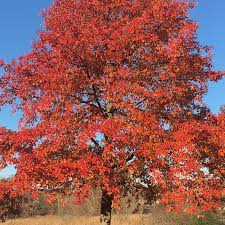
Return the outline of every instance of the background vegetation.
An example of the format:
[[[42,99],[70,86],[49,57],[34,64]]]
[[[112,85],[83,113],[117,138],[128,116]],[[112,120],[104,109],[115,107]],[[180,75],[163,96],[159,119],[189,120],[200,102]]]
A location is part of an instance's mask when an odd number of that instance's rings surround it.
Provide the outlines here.
[[[83,204],[78,206],[73,204],[73,197],[58,196],[58,201],[52,204],[46,203],[45,196],[40,196],[40,198],[35,200],[28,194],[23,197],[13,199],[6,195],[0,206],[1,213],[6,220],[6,225],[29,225],[27,224],[36,225],[92,225],[99,224],[100,194],[99,190],[93,190],[89,199]],[[165,209],[162,205],[156,204],[151,206],[146,203],[142,197],[135,199],[128,196],[120,204],[120,209],[113,209],[112,225],[223,225],[225,221],[225,215],[223,211],[215,213],[204,213],[202,219],[192,215],[186,215],[171,213],[167,213]],[[66,206],[61,204],[62,200],[67,202]]]

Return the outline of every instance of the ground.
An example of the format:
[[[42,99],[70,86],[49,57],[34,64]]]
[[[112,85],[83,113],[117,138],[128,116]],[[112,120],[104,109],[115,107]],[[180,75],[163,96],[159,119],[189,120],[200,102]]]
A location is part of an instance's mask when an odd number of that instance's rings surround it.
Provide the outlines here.
[[[76,217],[66,216],[62,217],[54,216],[47,216],[41,217],[37,217],[22,219],[9,220],[2,224],[7,225],[99,225],[99,217]],[[132,215],[127,217],[125,216],[113,216],[112,221],[112,225],[152,225],[155,223],[150,223],[150,216]],[[143,221],[144,223],[141,222]]]

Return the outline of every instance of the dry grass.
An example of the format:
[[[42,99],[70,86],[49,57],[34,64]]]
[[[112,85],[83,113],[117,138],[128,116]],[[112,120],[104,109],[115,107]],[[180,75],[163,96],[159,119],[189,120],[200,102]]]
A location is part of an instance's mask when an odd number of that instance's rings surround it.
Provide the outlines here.
[[[77,217],[65,216],[61,217],[55,216],[46,216],[42,217],[35,217],[31,218],[10,220],[6,221],[5,225],[99,225],[99,217]],[[125,216],[118,216],[114,215],[112,219],[112,225],[152,225],[155,223],[150,223],[149,216],[145,215],[143,219],[142,219],[141,215],[131,215],[127,217]]]
[[[224,221],[224,217],[220,217],[220,223],[218,219],[209,218],[203,221],[197,221],[197,219],[191,220],[186,217],[176,215],[176,219],[175,221],[172,215],[166,215],[165,211],[164,213],[158,211],[152,214],[154,215],[149,214],[147,215],[136,214],[128,215],[113,215],[112,220],[112,225],[188,225],[186,224],[193,225],[205,224],[212,225],[220,225],[225,224],[221,221]],[[49,215],[47,216],[39,216],[30,218],[9,220],[4,223],[6,225],[100,225],[98,216],[87,217],[83,216],[71,216],[67,215],[63,216],[53,216]]]

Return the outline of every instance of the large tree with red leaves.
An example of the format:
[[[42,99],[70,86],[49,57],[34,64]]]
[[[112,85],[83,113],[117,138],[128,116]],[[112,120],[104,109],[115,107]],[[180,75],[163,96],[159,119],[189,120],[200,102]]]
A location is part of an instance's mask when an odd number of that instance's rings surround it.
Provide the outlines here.
[[[195,5],[186,0],[56,0],[49,9],[43,12],[44,27],[29,53],[19,57],[8,64],[1,62],[5,72],[1,79],[0,85],[1,91],[0,102],[2,106],[9,104],[17,111],[23,112],[18,130],[14,132],[1,127],[1,165],[3,169],[10,162],[16,166],[17,172],[13,179],[5,183],[1,183],[1,194],[9,192],[13,195],[20,195],[28,191],[35,195],[43,191],[49,194],[48,201],[54,201],[55,195],[60,192],[69,195],[74,194],[77,204],[88,198],[90,188],[102,188],[101,222],[110,225],[111,206],[128,193],[136,194],[144,191],[150,199],[159,199],[168,205],[168,209],[180,210],[192,213],[202,210],[210,210],[219,207],[224,188],[225,116],[222,112],[218,115],[213,115],[205,106],[202,99],[207,91],[208,80],[216,81],[224,76],[222,72],[212,70],[211,55],[208,48],[199,44],[196,38],[197,25],[189,17],[188,11]]]

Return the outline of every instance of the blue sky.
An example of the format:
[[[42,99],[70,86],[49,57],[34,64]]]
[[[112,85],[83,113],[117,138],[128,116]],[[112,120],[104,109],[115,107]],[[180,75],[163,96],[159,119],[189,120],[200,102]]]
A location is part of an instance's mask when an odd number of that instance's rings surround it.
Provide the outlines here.
[[[200,26],[198,36],[200,43],[209,45],[213,47],[213,64],[216,69],[221,70],[225,70],[225,24],[225,12],[224,14],[225,6],[225,0],[198,0],[198,6],[192,11],[191,15],[194,20],[198,21]],[[225,78],[221,81],[216,83],[210,83],[208,95],[204,98],[207,104],[213,112],[217,113],[221,104],[225,104]]]
[[[24,54],[30,50],[32,42],[36,38],[37,31],[41,29],[42,18],[40,16],[40,11],[44,8],[51,4],[52,0],[0,0],[0,25],[1,29],[0,40],[0,58],[3,58],[9,61],[11,59],[20,55]],[[0,126],[6,126],[11,129],[16,129],[17,127],[18,115],[14,115],[10,114],[10,109],[6,108],[4,111],[0,112]]]
[[[36,31],[41,29],[42,20],[40,16],[40,10],[47,7],[53,1],[49,0],[1,0],[0,7],[0,23],[1,27],[0,44],[0,57],[9,60],[17,56],[25,53],[29,51],[31,46],[32,40],[34,40],[36,36]],[[199,22],[200,28],[198,34],[199,42],[213,47],[214,57],[213,62],[215,69],[225,70],[225,56],[224,58],[225,50],[225,13],[224,15],[225,4],[225,0],[199,0],[198,5],[191,13],[191,17],[195,20]],[[213,84],[210,82],[209,91],[205,99],[207,104],[214,113],[218,112],[220,105],[225,104],[225,79],[221,81]],[[7,126],[8,128],[15,129],[17,128],[18,115],[11,115],[10,110],[7,108],[0,113],[0,126]],[[8,170],[3,173],[7,174],[9,170]]]

